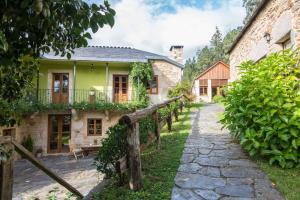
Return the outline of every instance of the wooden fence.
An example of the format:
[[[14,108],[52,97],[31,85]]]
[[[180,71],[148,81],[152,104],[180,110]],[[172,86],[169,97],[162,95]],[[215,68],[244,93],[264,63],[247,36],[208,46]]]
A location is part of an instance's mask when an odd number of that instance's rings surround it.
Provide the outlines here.
[[[139,132],[139,121],[145,118],[150,115],[152,115],[156,124],[156,128],[155,132],[157,144],[157,148],[160,149],[160,124],[158,114],[158,109],[166,107],[170,108],[170,103],[180,101],[179,108],[182,112],[183,107],[183,103],[181,100],[183,97],[188,98],[182,95],[181,96],[173,98],[162,103],[153,105],[147,108],[136,111],[136,112],[124,115],[120,118],[119,123],[127,125],[127,131],[128,155],[126,160],[129,164],[128,174],[129,178],[129,185],[130,189],[134,190],[138,190],[142,187],[142,183],[141,178],[142,178],[141,165],[140,147]],[[168,130],[171,131],[172,127],[172,114],[174,114],[175,120],[178,120],[178,111],[176,107],[174,110],[168,113],[167,120]],[[119,166],[127,166],[124,164],[119,164]]]
[[[129,162],[129,168],[128,172],[129,178],[129,185],[132,190],[138,190],[142,187],[141,176],[142,172],[141,171],[140,145],[139,134],[139,121],[145,118],[151,114],[156,124],[156,128],[155,133],[157,144],[157,148],[160,148],[160,124],[158,114],[158,109],[165,107],[169,107],[172,102],[180,101],[179,108],[182,112],[183,107],[183,103],[181,100],[183,97],[188,98],[184,95],[177,97],[173,98],[162,103],[153,105],[144,109],[138,110],[132,113],[124,115],[120,118],[119,123],[127,125],[128,129],[127,139],[128,147],[128,155],[126,159],[120,163],[120,168],[124,168],[128,165],[123,162]],[[33,154],[27,150],[20,144],[15,141],[9,136],[2,136],[0,139],[0,143],[5,149],[13,154],[15,151],[24,157],[54,180],[63,186],[80,199],[84,196],[75,188],[64,180],[58,175],[54,172],[49,169],[41,162],[36,158],[35,158]],[[5,161],[0,161],[0,200],[7,200],[12,199],[13,189],[13,156],[11,156]],[[167,118],[168,130],[171,131],[172,127],[172,113],[177,121],[178,119],[178,112],[176,107],[173,111],[169,112]]]

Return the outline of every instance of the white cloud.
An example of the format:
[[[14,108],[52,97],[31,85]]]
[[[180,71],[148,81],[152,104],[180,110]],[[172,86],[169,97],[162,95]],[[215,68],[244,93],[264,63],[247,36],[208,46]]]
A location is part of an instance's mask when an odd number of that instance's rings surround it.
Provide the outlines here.
[[[179,5],[175,5],[176,13],[160,13],[156,5],[150,5],[145,3],[141,0],[122,0],[116,3],[113,7],[116,11],[115,25],[112,29],[108,27],[103,28],[94,35],[90,45],[125,46],[129,46],[159,54],[168,55],[168,50],[171,45],[184,45],[185,58],[194,56],[197,48],[207,45],[212,35],[215,31],[217,25],[223,33],[242,24],[245,13],[241,0],[222,0],[221,7],[214,9],[209,3],[202,8],[191,7]]]

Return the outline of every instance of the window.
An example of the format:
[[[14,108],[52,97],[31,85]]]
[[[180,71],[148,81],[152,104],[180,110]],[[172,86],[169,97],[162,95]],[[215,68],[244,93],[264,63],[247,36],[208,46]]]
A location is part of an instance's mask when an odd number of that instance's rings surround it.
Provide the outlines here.
[[[146,86],[147,91],[151,94],[158,94],[158,76],[154,76],[154,78],[151,82],[150,80],[150,83],[147,83]]]
[[[280,39],[275,43],[281,46],[282,50],[285,50],[292,47],[293,45],[292,46],[291,36],[291,32],[288,32],[288,33],[284,35],[281,39]]]
[[[3,136],[10,136],[14,138],[15,136],[15,129],[13,128],[9,129],[4,129],[3,132]]]
[[[94,135],[102,135],[102,119],[88,119],[87,134],[91,136]]]
[[[292,44],[290,38],[288,38],[288,39],[283,42],[282,41],[282,46],[283,50],[287,49],[292,47]]]
[[[200,86],[200,96],[207,96],[207,87],[203,86]]]

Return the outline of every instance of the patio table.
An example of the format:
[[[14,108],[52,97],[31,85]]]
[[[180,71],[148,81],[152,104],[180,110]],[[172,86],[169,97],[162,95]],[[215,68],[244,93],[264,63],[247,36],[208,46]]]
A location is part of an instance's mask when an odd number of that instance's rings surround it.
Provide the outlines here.
[[[84,154],[84,156],[89,156],[87,155],[91,152],[95,152],[98,151],[101,146],[102,145],[89,145],[85,146],[82,146],[81,148]]]

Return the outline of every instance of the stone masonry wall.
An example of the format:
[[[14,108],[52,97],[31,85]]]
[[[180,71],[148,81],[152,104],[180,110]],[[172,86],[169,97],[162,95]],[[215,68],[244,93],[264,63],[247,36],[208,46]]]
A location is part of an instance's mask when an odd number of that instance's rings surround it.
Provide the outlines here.
[[[116,124],[121,116],[120,113],[113,113],[95,112],[91,112],[83,111],[74,113],[68,112],[55,112],[51,112],[34,114],[23,121],[20,125],[15,127],[15,138],[17,142],[21,143],[24,137],[28,135],[32,136],[34,148],[34,153],[38,149],[42,149],[43,155],[47,155],[48,139],[48,118],[49,114],[68,114],[72,115],[71,124],[71,130],[70,151],[77,146],[87,145],[94,144],[95,139],[99,145],[103,138],[107,137],[106,131],[110,127]],[[92,136],[87,135],[87,118],[93,118],[102,119],[102,135]],[[2,129],[6,129],[6,127],[1,127],[0,131],[2,132]]]
[[[279,51],[283,49],[282,45],[278,43],[281,39],[288,35],[290,35],[291,42],[294,46],[294,48],[300,48],[300,0],[268,0],[270,1],[260,13],[232,51],[230,54],[230,73],[231,81],[236,80],[238,77],[239,71],[238,66],[244,61],[248,60],[252,60],[257,61],[270,53]],[[264,37],[265,32],[270,33],[271,37],[271,41],[268,43]]]
[[[168,90],[173,87],[178,83],[181,81],[182,69],[174,65],[164,61],[160,60],[155,60],[153,63],[154,76],[155,75],[159,76],[158,77],[158,95],[154,94],[150,95],[151,101],[153,103],[157,103],[167,99]]]

